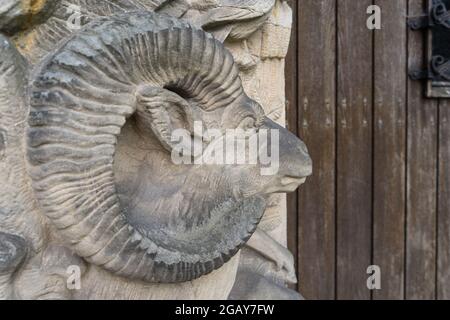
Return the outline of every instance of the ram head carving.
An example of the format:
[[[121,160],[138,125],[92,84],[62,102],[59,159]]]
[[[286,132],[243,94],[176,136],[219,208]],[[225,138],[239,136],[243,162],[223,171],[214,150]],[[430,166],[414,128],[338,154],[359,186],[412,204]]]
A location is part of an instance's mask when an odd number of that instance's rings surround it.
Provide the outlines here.
[[[294,191],[311,172],[311,162],[304,143],[295,136],[266,117],[260,105],[245,95],[233,57],[215,37],[174,18],[145,11],[125,13],[97,19],[71,35],[34,67],[29,76],[29,87],[24,91],[20,87],[10,94],[23,101],[29,111],[23,131],[25,142],[23,150],[25,167],[31,182],[30,191],[40,211],[67,246],[80,257],[117,275],[148,282],[182,282],[195,279],[222,266],[245,244],[255,230],[265,210],[265,200],[268,194]],[[175,147],[172,137],[175,130],[184,128],[194,142],[197,138],[194,129],[196,121],[202,123],[204,129],[218,129],[222,132],[235,128],[272,129],[278,130],[280,155],[278,174],[261,175],[261,164],[223,165],[174,164],[171,158]]]

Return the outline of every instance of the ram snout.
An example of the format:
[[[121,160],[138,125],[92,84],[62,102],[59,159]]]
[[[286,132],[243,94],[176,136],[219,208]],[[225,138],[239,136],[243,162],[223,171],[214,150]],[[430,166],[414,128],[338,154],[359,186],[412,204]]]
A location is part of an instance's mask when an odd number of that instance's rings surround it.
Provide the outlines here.
[[[278,149],[279,155],[278,168],[272,179],[270,184],[266,190],[266,193],[272,193],[293,192],[302,184],[306,181],[306,178],[312,174],[312,161],[310,157],[305,143],[292,133],[283,127],[271,120],[266,118],[266,119],[261,129],[265,129],[273,133],[277,132],[277,134],[269,134],[270,149],[273,151]],[[278,148],[274,148],[274,144],[278,144]]]
[[[251,164],[236,166],[228,166],[223,172],[224,175],[229,174],[235,187],[233,193],[244,197],[248,197],[254,195],[267,195],[275,193],[282,193],[293,192],[302,184],[306,181],[306,178],[312,174],[312,162],[305,144],[297,137],[286,129],[264,116],[258,127],[257,132],[258,147],[256,148],[249,142],[248,153],[258,152],[258,160],[256,164]],[[256,141],[254,135],[249,141]]]

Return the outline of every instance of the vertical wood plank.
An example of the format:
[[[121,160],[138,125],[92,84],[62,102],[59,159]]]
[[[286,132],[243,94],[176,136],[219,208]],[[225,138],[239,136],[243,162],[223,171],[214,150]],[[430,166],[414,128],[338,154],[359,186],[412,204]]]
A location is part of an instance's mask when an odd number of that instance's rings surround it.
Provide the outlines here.
[[[292,9],[293,13],[293,20],[291,38],[289,50],[286,59],[286,67],[285,71],[286,81],[286,96],[287,110],[286,117],[288,129],[295,134],[298,134],[298,109],[298,91],[297,87],[298,81],[298,65],[297,42],[298,33],[297,24],[297,0],[287,0],[288,3]],[[298,192],[288,194],[287,199],[287,231],[288,247],[294,256],[296,270],[298,270]],[[294,285],[291,289],[298,289],[298,285]]]
[[[366,285],[367,277],[366,270],[371,263],[372,251],[372,146],[373,56],[373,32],[367,28],[366,22],[368,17],[366,13],[368,6],[372,4],[372,0],[338,0],[338,77],[337,148],[337,251],[337,299],[371,299],[371,294]]]
[[[439,161],[438,208],[438,214],[437,221],[438,225],[437,246],[437,299],[444,300],[450,300],[450,164],[450,100],[441,100],[439,104]]]
[[[382,9],[382,29],[375,31],[374,58],[375,82],[374,101],[374,179],[373,264],[380,266],[382,274],[381,281],[381,290],[374,291],[373,299],[404,299],[404,243],[406,196],[405,182],[406,172],[406,106],[407,26],[405,22],[407,11],[407,0],[378,0],[374,2]]]
[[[314,165],[313,175],[301,189],[299,195],[299,260],[300,292],[308,299],[334,299],[335,285],[335,104],[336,96],[335,87],[336,45],[335,0],[303,0],[298,2],[299,30],[298,42],[299,64],[299,133],[308,146]]]
[[[407,156],[407,212],[406,259],[406,279],[405,294],[407,299],[435,299],[436,257],[436,215],[437,163],[436,159],[437,153],[437,100],[424,98],[424,87],[423,82],[408,80],[408,96],[407,137],[408,141]],[[409,68],[424,68],[425,39],[423,33],[409,31]],[[420,15],[425,9],[425,0],[409,0],[409,16]]]

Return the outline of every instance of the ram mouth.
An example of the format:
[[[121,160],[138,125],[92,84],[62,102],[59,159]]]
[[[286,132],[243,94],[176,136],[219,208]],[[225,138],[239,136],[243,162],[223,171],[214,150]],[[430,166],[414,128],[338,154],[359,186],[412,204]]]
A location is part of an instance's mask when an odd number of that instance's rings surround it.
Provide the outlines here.
[[[284,186],[292,185],[293,184],[297,184],[298,186],[304,184],[306,181],[307,177],[306,177],[286,176],[281,179],[281,184]]]
[[[293,192],[300,186],[306,182],[307,177],[305,176],[301,177],[295,176],[284,176],[286,177],[281,178],[281,187],[279,192]]]

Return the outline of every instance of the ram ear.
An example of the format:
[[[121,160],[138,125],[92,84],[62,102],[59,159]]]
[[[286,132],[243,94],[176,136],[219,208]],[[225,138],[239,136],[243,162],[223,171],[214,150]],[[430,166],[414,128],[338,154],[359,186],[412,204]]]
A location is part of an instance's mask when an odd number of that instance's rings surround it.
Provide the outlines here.
[[[143,130],[150,129],[159,140],[165,149],[172,151],[176,143],[178,146],[180,142],[174,141],[174,136],[179,136],[176,131],[181,132],[182,129],[186,136],[193,137],[194,133],[194,111],[189,102],[177,94],[169,90],[161,88],[148,86],[145,86],[138,89],[136,93],[137,102],[138,124]]]

